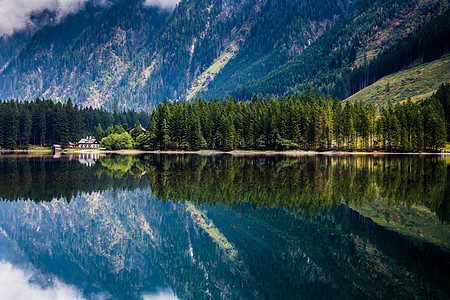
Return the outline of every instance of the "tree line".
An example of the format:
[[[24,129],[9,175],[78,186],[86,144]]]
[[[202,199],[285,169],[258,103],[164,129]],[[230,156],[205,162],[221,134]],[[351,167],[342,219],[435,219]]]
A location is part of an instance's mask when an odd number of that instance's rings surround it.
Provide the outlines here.
[[[238,101],[232,98],[224,101],[197,99],[192,102],[171,102],[166,100],[152,111],[150,121],[145,132],[140,125],[131,131],[136,147],[145,150],[187,150],[216,149],[228,151],[236,149],[263,150],[287,150],[291,149],[314,150],[341,150],[430,151],[437,151],[446,145],[447,129],[450,119],[450,84],[443,84],[435,94],[423,103],[414,103],[410,101],[403,103],[391,104],[379,110],[373,105],[360,102],[342,102],[329,96],[323,96],[313,93],[309,89],[302,95],[297,94],[279,98],[253,96],[251,101]]]
[[[144,112],[139,113],[132,111],[120,112],[115,104],[112,113],[101,109],[83,108],[73,104],[70,98],[64,103],[47,100],[42,100],[38,98],[30,102],[27,101],[21,102],[14,100],[0,102],[0,147],[6,149],[27,148],[31,145],[49,146],[56,143],[66,146],[71,142],[76,142],[83,137],[88,135],[93,136],[102,128],[107,128],[113,126],[120,126],[127,129],[132,127],[139,120],[146,125],[149,119],[149,114]]]

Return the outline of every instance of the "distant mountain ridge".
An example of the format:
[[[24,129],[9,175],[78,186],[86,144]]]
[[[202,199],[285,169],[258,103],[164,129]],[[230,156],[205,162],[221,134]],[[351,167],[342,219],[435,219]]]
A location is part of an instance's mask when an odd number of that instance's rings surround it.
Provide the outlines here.
[[[171,11],[145,5],[143,0],[118,0],[107,6],[95,5],[94,1],[87,2],[85,9],[64,18],[61,22],[47,21],[35,32],[19,32],[10,37],[1,37],[0,45],[10,45],[0,51],[0,99],[33,99],[37,97],[64,100],[70,97],[78,104],[109,109],[116,103],[120,108],[137,109],[151,109],[165,98],[187,100],[197,97],[222,97],[231,96],[247,99],[253,94],[282,94],[302,91],[309,82],[321,92],[330,92],[337,97],[353,93],[341,75],[370,61],[384,50],[405,38],[448,9],[448,0],[405,0],[401,1],[387,0],[370,1],[366,0],[313,1],[309,0],[183,0]]]

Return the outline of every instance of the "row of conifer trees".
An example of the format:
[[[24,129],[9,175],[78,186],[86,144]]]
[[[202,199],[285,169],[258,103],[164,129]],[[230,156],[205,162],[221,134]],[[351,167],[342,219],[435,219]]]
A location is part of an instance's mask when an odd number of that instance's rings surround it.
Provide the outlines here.
[[[255,96],[249,101],[238,101],[232,98],[224,101],[199,99],[189,102],[177,102],[165,101],[152,110],[151,116],[144,112],[120,112],[116,109],[112,112],[88,108],[78,108],[70,99],[64,103],[37,99],[31,102],[5,101],[0,103],[0,146],[7,149],[26,148],[31,144],[38,145],[50,145],[55,142],[66,146],[71,141],[76,141],[86,135],[99,135],[98,139],[108,135],[102,128],[129,128],[139,121],[131,133],[134,143],[126,143],[137,148],[147,150],[188,150],[215,149],[228,151],[236,149],[263,150],[287,150],[292,149],[315,150],[354,150],[419,151],[437,151],[444,147],[450,134],[450,84],[443,84],[434,95],[422,103],[407,102],[387,105],[379,110],[373,105],[360,102],[344,103],[329,96],[323,96],[313,93],[308,88],[305,94],[274,98],[269,96],[262,98]],[[140,124],[148,124],[145,131]]]
[[[437,151],[446,145],[450,111],[450,84],[443,84],[434,96],[421,103],[408,102],[389,105],[378,111],[373,105],[360,102],[344,103],[328,96],[322,96],[308,91],[302,95],[275,98],[269,97],[261,98],[254,96],[251,101],[238,101],[232,98],[225,101],[197,99],[192,102],[175,102],[165,101],[153,110],[150,121],[145,132],[138,125],[132,133],[137,147],[146,150],[187,150],[216,149],[229,151],[236,149],[281,150],[295,149],[312,150],[367,150],[406,151]]]
[[[71,142],[76,142],[87,135],[94,136],[99,127],[107,128],[114,125],[129,128],[133,126],[137,120],[147,123],[150,116],[146,113],[137,113],[132,111],[120,112],[116,109],[112,112],[105,111],[100,109],[86,108],[80,108],[69,99],[64,103],[47,100],[36,99],[30,102],[27,101],[21,102],[14,100],[0,102],[0,147],[6,149],[28,148],[31,145],[50,146],[55,143],[66,146]]]

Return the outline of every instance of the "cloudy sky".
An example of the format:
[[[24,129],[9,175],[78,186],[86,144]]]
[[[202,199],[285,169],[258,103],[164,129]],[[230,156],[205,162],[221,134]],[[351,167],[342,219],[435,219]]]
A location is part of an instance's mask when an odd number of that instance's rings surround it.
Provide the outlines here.
[[[30,24],[30,16],[33,12],[37,12],[45,10],[49,10],[55,12],[58,20],[68,14],[74,13],[83,8],[85,3],[91,0],[0,0],[0,36],[6,34],[11,34],[18,30],[25,28],[26,26]],[[180,0],[145,0],[145,5],[150,6],[157,6],[166,9],[173,9]],[[92,0],[100,3],[104,3],[118,0]]]

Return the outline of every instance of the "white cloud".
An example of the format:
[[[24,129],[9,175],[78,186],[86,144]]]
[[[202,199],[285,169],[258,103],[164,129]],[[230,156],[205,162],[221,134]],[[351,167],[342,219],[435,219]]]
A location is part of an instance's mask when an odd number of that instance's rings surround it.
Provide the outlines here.
[[[181,0],[145,0],[144,5],[149,6],[154,6],[169,10],[173,9],[180,1]]]
[[[0,36],[7,34],[11,34],[18,30],[23,29],[30,24],[30,15],[35,12],[39,12],[45,10],[56,12],[58,20],[66,15],[73,13],[79,10],[85,2],[90,0],[0,0]]]
[[[142,298],[144,300],[178,300],[178,299],[171,290],[162,290],[155,294],[151,294],[143,295]]]
[[[25,28],[31,24],[30,19],[30,15],[37,12],[48,10],[56,13],[57,20],[61,20],[65,16],[79,11],[85,3],[92,0],[0,0],[0,37],[3,35],[9,35],[17,31]],[[181,1],[179,0],[144,0],[144,6],[154,6],[162,8],[162,9],[171,10]],[[94,0],[93,2],[100,5],[106,5],[117,0]]]
[[[75,300],[84,299],[79,290],[55,280],[53,285],[47,288],[43,288],[39,285],[30,283],[31,274],[15,267],[11,264],[7,262],[0,262],[0,291],[1,299],[29,300],[27,299],[40,300],[54,299],[57,300]]]

